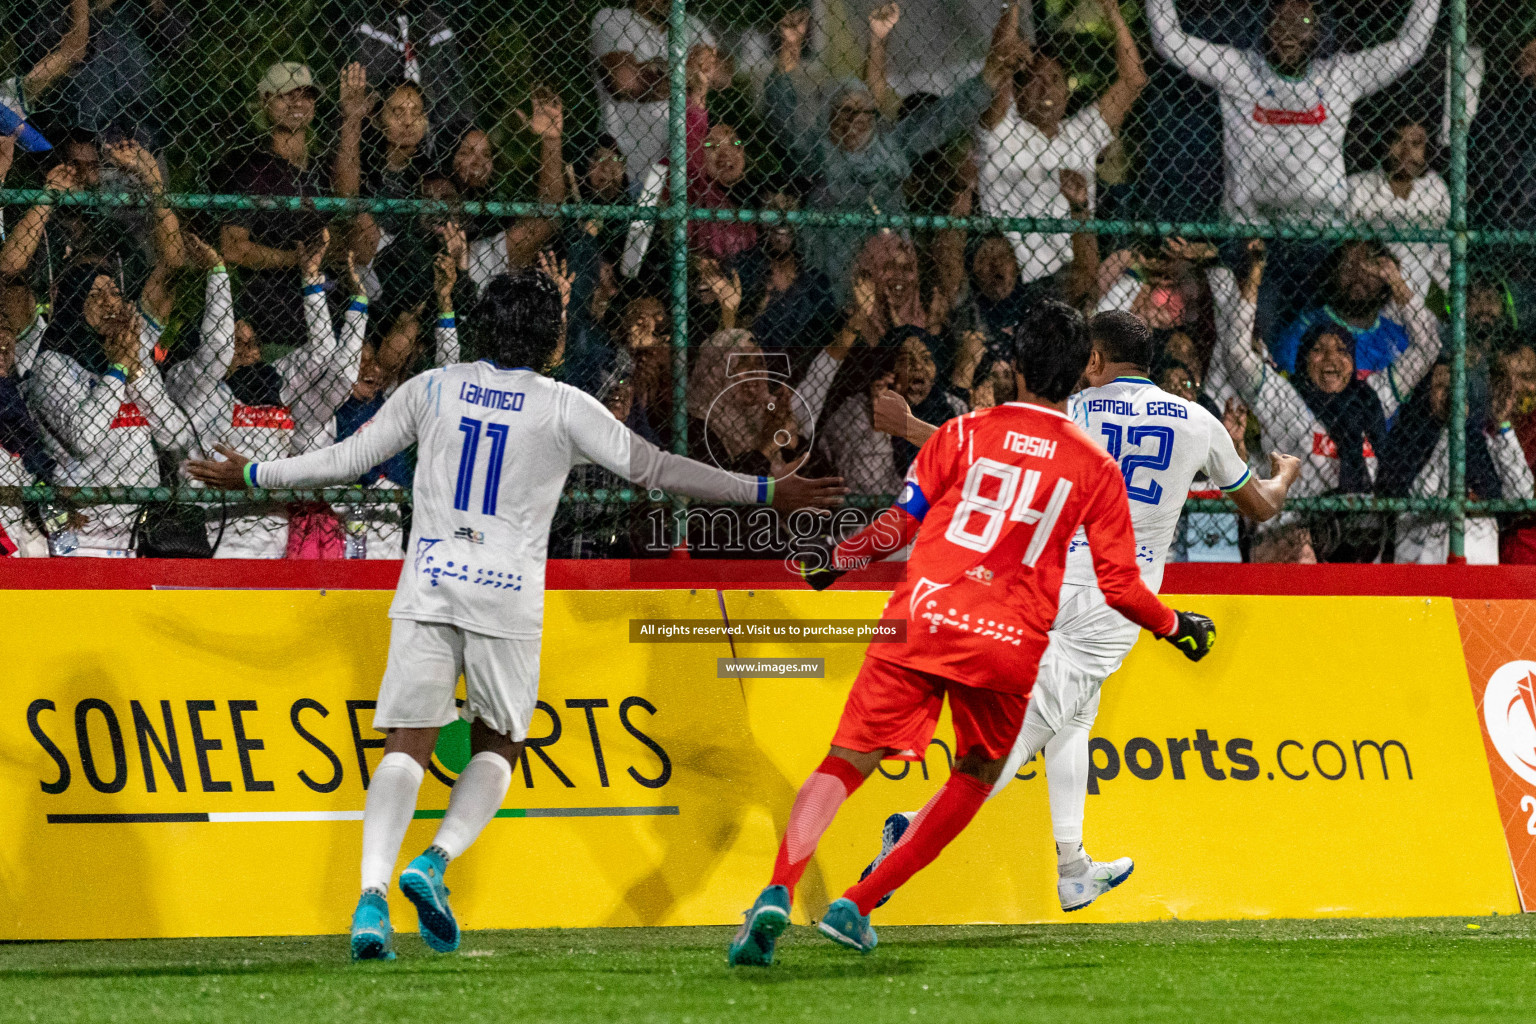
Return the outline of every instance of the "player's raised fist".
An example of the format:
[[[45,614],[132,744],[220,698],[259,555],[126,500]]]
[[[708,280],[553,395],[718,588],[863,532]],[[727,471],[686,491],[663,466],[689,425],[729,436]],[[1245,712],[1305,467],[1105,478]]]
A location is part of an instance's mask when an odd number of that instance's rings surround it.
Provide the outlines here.
[[[1195,613],[1183,611],[1176,611],[1178,626],[1175,632],[1164,637],[1184,654],[1189,660],[1197,662],[1209,653],[1216,641],[1216,629],[1213,621],[1208,617]]]

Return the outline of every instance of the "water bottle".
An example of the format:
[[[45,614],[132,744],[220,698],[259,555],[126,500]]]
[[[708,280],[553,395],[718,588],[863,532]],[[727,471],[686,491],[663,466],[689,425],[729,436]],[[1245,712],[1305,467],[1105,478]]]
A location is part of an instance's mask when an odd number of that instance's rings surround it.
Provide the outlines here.
[[[79,543],[77,532],[69,528],[70,514],[68,509],[57,505],[45,504],[41,509],[42,525],[48,541],[49,553],[51,557],[61,557],[69,555],[78,549]]]
[[[344,533],[344,559],[366,559],[368,522],[356,511],[357,507],[352,505],[352,510],[347,513],[343,523]]]

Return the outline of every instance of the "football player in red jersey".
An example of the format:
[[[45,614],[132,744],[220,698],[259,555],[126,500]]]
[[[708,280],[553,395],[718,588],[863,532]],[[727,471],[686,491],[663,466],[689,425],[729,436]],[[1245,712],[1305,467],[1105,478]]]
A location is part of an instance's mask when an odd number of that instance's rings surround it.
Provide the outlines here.
[[[898,501],[863,531],[834,548],[830,566],[804,566],[807,581],[821,590],[842,573],[899,550],[914,539],[905,581],[896,588],[881,618],[906,621],[905,644],[872,644],[848,698],[828,755],[798,792],[769,884],[758,897],[728,950],[731,965],[769,965],[777,937],[787,925],[793,889],[838,808],[883,759],[921,760],[947,695],[956,732],[954,769],[940,795],[912,827],[912,835],[826,911],[817,927],[835,941],[867,953],[877,942],[868,914],[880,900],[933,860],[979,811],[1013,747],[1056,612],[1068,545],[1079,524],[1086,529],[1099,585],[1109,606],[1199,661],[1215,641],[1210,619],[1166,607],[1140,580],[1124,477],[1113,459],[1070,421],[1063,411],[1088,362],[1091,346],[1086,320],[1069,305],[1046,301],[1028,315],[1015,333],[1018,401],[949,420],[919,451]]]

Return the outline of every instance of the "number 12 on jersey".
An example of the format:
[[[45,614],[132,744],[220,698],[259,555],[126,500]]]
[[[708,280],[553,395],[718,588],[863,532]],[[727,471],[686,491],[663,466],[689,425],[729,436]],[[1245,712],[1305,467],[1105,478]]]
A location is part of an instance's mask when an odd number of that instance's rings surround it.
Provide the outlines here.
[[[458,469],[453,506],[456,510],[468,511],[482,428],[489,442],[490,449],[481,512],[486,515],[496,515],[501,469],[510,428],[505,424],[487,423],[467,416],[460,419],[459,429],[464,435]]]
[[[1126,430],[1120,424],[1102,423],[1106,449],[1111,457],[1120,463],[1129,499],[1155,505],[1161,501],[1163,494],[1162,486],[1153,478],[1145,487],[1137,486],[1134,481],[1136,470],[1143,468],[1155,473],[1170,467],[1174,445],[1174,430],[1165,426],[1133,426]],[[1157,450],[1151,454],[1136,453],[1121,457],[1122,437],[1133,446],[1139,446],[1145,441],[1157,441]]]
[[[1032,506],[1041,480],[1041,472],[982,457],[971,466],[962,488],[961,501],[955,509],[945,534],[946,539],[960,546],[983,553],[989,551],[998,540],[1007,521],[1036,525],[1034,533],[1022,559],[1022,564],[1033,567],[1043,552],[1072,488],[1071,480],[1059,478],[1043,510]],[[971,527],[975,519],[982,520],[979,533]]]

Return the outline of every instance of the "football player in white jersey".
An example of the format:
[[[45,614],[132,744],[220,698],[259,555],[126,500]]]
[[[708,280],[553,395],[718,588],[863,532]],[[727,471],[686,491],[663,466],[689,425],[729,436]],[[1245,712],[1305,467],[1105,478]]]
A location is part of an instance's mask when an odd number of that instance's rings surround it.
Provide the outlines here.
[[[393,603],[390,651],[372,724],[389,735],[368,789],[363,829],[362,893],[352,921],[351,952],[355,959],[393,959],[386,892],[439,730],[461,716],[470,719],[473,757],[457,780],[432,846],[401,872],[400,889],[418,909],[420,931],[431,949],[447,952],[458,947],[460,935],[442,879],[447,864],[466,850],[501,807],[537,702],[546,552],[551,521],[571,466],[593,462],[639,485],[717,502],[770,504],[781,510],[837,505],[845,492],[840,479],[767,478],[732,473],[660,450],[630,431],[594,398],[539,371],[558,363],[564,344],[563,289],[544,271],[530,270],[489,282],[472,324],[494,358],[435,369],[404,383],[371,421],[339,444],[295,457],[257,463],[221,445],[222,460],[187,461],[188,473],[215,487],[304,488],[346,483],[414,443],[417,447],[412,534]],[[462,673],[467,697],[462,713],[455,707],[455,685]]]
[[[1119,461],[1127,487],[1141,573],[1146,584],[1156,593],[1191,481],[1202,473],[1229,495],[1243,514],[1261,522],[1278,514],[1301,465],[1294,456],[1272,453],[1270,480],[1256,478],[1239,456],[1222,422],[1198,404],[1159,389],[1148,376],[1155,342],[1144,320],[1128,311],[1109,311],[1096,315],[1089,325],[1094,347],[1084,378],[1086,387],[1069,400],[1068,410],[1075,423]],[[1093,861],[1083,849],[1082,832],[1089,771],[1089,733],[1098,709],[1101,684],[1117,670],[1139,637],[1139,628],[1108,607],[1098,588],[1086,539],[1081,530],[1069,547],[1058,612],[1018,740],[990,796],[996,797],[1023,765],[1043,750],[1058,865],[1058,893],[1063,911],[1079,910],[1129,877],[1134,864],[1128,857],[1106,863]],[[879,864],[926,809],[891,815],[884,824]],[[905,435],[918,444],[935,430],[907,415]],[[876,422],[902,423],[902,412],[888,407]]]

